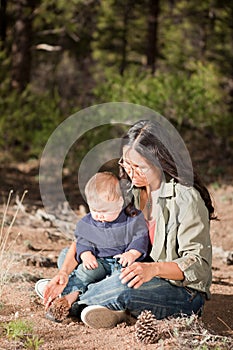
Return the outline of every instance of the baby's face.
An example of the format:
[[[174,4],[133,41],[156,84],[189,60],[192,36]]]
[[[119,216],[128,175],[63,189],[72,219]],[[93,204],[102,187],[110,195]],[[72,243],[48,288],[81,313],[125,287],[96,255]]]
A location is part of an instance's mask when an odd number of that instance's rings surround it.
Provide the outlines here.
[[[93,219],[97,221],[106,222],[111,222],[115,220],[116,220],[119,215],[121,210],[118,209],[118,210],[110,212],[111,211],[98,210],[91,208],[90,207],[90,211]]]
[[[123,203],[123,199],[121,196],[118,201],[114,202],[113,201],[109,202],[102,202],[100,199],[98,202],[96,201],[92,203],[89,202],[89,208],[92,216],[94,220],[104,222],[111,222],[117,219],[122,209]]]

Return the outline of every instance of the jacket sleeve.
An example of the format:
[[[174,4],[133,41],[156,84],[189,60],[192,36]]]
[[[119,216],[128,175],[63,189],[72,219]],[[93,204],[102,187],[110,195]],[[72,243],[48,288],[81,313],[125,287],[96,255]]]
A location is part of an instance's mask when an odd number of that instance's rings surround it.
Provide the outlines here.
[[[211,278],[212,250],[209,231],[210,229],[209,224],[208,211],[203,200],[200,196],[199,192],[192,188],[191,188],[179,195],[177,203],[180,209],[179,210],[178,218],[179,224],[177,235],[178,251],[178,258],[172,261],[177,263],[180,269],[183,271],[185,278],[181,285],[187,285],[193,283],[202,289],[206,283],[212,283],[206,279],[208,275],[210,280]]]

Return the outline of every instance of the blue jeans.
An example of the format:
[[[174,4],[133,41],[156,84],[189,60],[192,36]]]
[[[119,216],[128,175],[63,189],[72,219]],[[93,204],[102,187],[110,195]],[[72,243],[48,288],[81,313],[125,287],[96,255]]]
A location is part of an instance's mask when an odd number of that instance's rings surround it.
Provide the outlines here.
[[[115,271],[112,275],[98,282],[90,284],[86,292],[81,295],[77,303],[80,305],[102,305],[114,310],[128,310],[132,316],[136,317],[144,310],[150,310],[155,315],[157,319],[162,319],[169,316],[182,314],[189,315],[193,313],[201,314],[204,305],[205,299],[204,295],[196,290],[184,287],[179,287],[172,284],[167,280],[160,278],[154,278],[137,289],[130,288],[126,285],[123,285],[119,279],[120,271]],[[70,280],[67,286],[67,288],[70,284]]]
[[[63,291],[62,295],[68,294],[72,292],[78,291],[83,294],[87,289],[90,283],[95,283],[102,280],[116,272],[121,270],[122,266],[117,261],[117,259],[110,257],[105,258],[97,258],[98,266],[96,269],[92,270],[85,269],[82,264],[78,265],[77,269],[72,272],[69,277],[69,281],[67,285]],[[68,248],[64,248],[61,252],[58,258],[58,268],[60,269],[62,265],[68,250]]]

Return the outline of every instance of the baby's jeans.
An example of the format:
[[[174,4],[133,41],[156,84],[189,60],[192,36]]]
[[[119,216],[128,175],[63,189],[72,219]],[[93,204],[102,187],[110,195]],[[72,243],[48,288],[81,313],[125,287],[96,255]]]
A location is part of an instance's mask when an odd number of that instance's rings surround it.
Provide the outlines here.
[[[107,277],[120,270],[122,266],[117,262],[117,259],[110,257],[104,258],[97,258],[98,267],[92,270],[85,269],[81,263],[69,276],[69,280],[67,285],[63,291],[62,296],[79,290],[80,294],[86,291],[89,284],[98,282]],[[60,269],[63,263],[68,250],[68,248],[64,248],[61,252],[58,258],[58,268]]]

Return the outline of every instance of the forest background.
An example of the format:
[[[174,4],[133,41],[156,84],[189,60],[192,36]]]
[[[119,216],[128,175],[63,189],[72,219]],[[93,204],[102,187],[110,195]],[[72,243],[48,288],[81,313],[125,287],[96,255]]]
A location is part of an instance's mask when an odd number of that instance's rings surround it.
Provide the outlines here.
[[[219,154],[220,160],[229,159],[232,150],[233,138],[233,2],[229,0],[97,0],[17,0],[10,1],[1,0],[0,26],[0,153],[2,161],[38,159],[50,135],[59,124],[70,115],[86,107],[96,104],[117,101],[126,101],[152,108],[170,120],[184,137],[187,133],[190,140],[196,134],[210,142],[212,146],[217,145],[218,151],[213,151],[212,160]],[[112,128],[108,125],[85,135],[77,147],[74,160],[78,163],[88,149],[102,140],[118,133],[120,126]],[[216,164],[207,169],[218,177],[225,174],[224,164],[219,164],[219,157]]]

